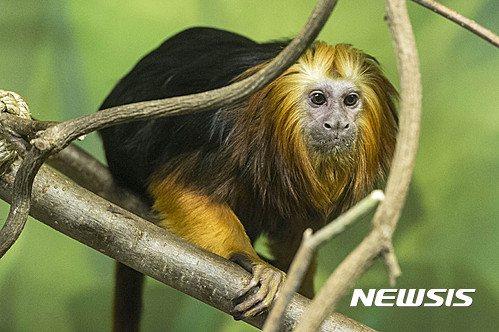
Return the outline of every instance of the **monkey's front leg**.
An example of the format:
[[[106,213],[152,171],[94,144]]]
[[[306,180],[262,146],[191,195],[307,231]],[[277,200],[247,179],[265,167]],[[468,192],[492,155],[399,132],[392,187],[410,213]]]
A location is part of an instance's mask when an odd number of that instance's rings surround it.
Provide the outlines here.
[[[242,224],[232,210],[226,205],[212,202],[208,197],[179,185],[167,178],[159,183],[153,183],[150,188],[155,198],[154,209],[158,211],[162,220],[159,225],[188,240],[212,252],[237,263],[254,275],[250,282],[241,292],[239,297],[235,301],[234,315],[235,319],[243,319],[254,316],[267,309],[272,303],[285,277],[284,273],[262,260],[254,250]],[[257,291],[250,292],[253,288]]]

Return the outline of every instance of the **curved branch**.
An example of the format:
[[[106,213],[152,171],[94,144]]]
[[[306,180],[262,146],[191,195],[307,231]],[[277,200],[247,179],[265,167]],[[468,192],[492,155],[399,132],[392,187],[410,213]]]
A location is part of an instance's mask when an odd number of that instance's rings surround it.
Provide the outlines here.
[[[0,258],[4,255],[20,235],[29,214],[31,187],[36,173],[51,153],[60,151],[74,140],[93,131],[117,124],[141,119],[184,114],[202,111],[243,100],[269,83],[283,72],[296,61],[303,52],[315,39],[329,17],[337,1],[333,0],[319,0],[313,10],[304,27],[292,41],[268,66],[246,79],[223,88],[192,95],[126,105],[109,109],[94,113],[50,127],[37,138],[32,140],[33,146],[21,164],[14,188],[11,209],[4,225],[0,231]]]
[[[27,219],[29,214],[31,199],[32,185],[36,174],[43,163],[48,153],[37,150],[32,148],[24,158],[23,163],[24,167],[19,168],[14,184],[15,191],[13,193],[12,202],[7,219],[0,232],[0,259],[15,242],[24,228]]]
[[[401,86],[400,123],[399,133],[391,170],[385,191],[385,200],[381,202],[375,214],[373,221],[374,228],[362,242],[346,258],[333,273],[313,301],[304,314],[304,318],[297,326],[295,332],[314,331],[335,307],[341,298],[379,254],[390,254],[385,261],[392,265],[388,267],[391,273],[399,273],[391,243],[393,234],[404,203],[412,176],[419,137],[421,110],[421,79],[419,69],[419,63],[414,36],[407,11],[405,0],[385,0],[386,10],[394,48],[396,54]]]
[[[414,36],[404,0],[385,0],[388,19],[388,23],[392,36],[392,40],[397,62],[400,80],[400,118],[398,138],[390,172],[385,190],[386,199],[382,202],[377,210],[373,220],[374,227],[387,226],[385,238],[390,240],[403,207],[412,177],[418,147],[421,117],[422,99],[421,74],[420,75],[418,54]]]
[[[435,1],[431,0],[410,0],[426,8],[431,10],[440,15],[450,20],[471,32],[495,46],[499,48],[499,37],[491,31],[472,20]]]

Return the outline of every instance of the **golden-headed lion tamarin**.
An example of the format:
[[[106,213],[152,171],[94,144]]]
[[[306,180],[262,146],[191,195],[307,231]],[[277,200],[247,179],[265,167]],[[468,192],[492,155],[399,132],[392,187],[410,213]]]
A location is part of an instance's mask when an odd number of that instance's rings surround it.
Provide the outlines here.
[[[395,105],[396,91],[383,74],[374,58],[346,44],[331,46],[317,41],[299,60],[277,79],[242,103],[195,114],[133,122],[101,130],[109,167],[117,182],[133,190],[151,204],[159,217],[159,225],[223,257],[234,260],[253,273],[253,281],[243,293],[253,287],[259,287],[257,294],[244,298],[235,308],[235,317],[242,318],[257,314],[270,305],[283,279],[283,274],[274,267],[287,271],[306,228],[317,229],[355,203],[384,180],[394,150],[397,124]],[[220,87],[247,76],[264,66],[285,46],[287,42],[256,43],[237,34],[209,28],[197,28],[184,31],[169,39],[145,57],[117,85],[102,105],[101,109],[134,102],[191,94]],[[268,236],[273,265],[266,262],[254,250],[252,244],[261,233]],[[315,268],[313,263],[301,292],[310,296],[313,292],[312,276]]]

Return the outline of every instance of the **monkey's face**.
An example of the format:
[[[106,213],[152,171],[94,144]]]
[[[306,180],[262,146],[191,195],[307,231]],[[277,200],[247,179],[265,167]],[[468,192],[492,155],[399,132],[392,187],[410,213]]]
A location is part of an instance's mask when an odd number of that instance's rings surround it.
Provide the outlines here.
[[[352,82],[345,80],[326,79],[318,84],[315,84],[306,90],[302,107],[305,111],[303,124],[304,138],[309,152],[339,156],[346,154],[351,150],[354,145],[357,134],[357,126],[355,120],[362,106],[360,91]]]
[[[332,162],[336,166],[346,166],[359,165],[375,173],[379,169],[378,164],[382,159],[385,170],[391,159],[395,141],[397,123],[394,101],[397,96],[395,89],[382,73],[376,59],[349,45],[340,44],[333,47],[318,41],[315,46],[304,53],[299,61],[253,98],[251,105],[256,110],[263,106],[263,112],[255,112],[255,120],[269,119],[262,122],[274,135],[281,153],[289,163],[298,159],[312,161],[312,167],[317,168]]]

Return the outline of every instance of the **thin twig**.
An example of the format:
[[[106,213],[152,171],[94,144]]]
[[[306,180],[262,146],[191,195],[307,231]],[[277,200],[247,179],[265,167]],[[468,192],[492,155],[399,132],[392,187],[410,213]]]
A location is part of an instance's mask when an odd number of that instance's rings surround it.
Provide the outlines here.
[[[343,232],[346,228],[350,226],[377,206],[378,203],[384,199],[383,191],[375,190],[369,195],[353,207],[317,232],[313,235],[311,229],[307,229],[304,233],[302,242],[294,258],[289,270],[288,275],[283,286],[279,292],[280,294],[275,303],[263,327],[263,332],[273,332],[278,331],[283,315],[291,300],[295,292],[297,292],[306,273],[312,258],[314,254],[321,245]]]
[[[369,212],[378,205],[378,203],[384,200],[384,193],[380,190],[375,190],[346,212],[341,215],[332,222],[316,232],[310,239],[312,247],[317,249],[326,242],[343,232],[346,228],[350,226],[360,218]]]
[[[396,283],[396,279],[402,274],[401,269],[398,263],[398,261],[394,251],[393,245],[390,241],[388,244],[387,242],[387,248],[382,254],[386,265],[388,270],[389,282],[391,287],[395,287]]]
[[[400,77],[401,92],[399,133],[391,170],[385,191],[386,198],[379,206],[375,214],[373,221],[374,228],[362,242],[347,257],[336,269],[322,288],[304,314],[295,331],[298,332],[315,331],[328,314],[333,311],[341,298],[380,253],[393,249],[391,245],[392,237],[394,231],[404,203],[412,176],[418,144],[421,112],[421,81],[417,51],[414,36],[407,11],[405,0],[386,0],[386,10]]]
[[[296,61],[303,52],[315,39],[329,17],[337,1],[333,0],[319,0],[314,8],[303,29],[279,55],[263,69],[246,79],[223,88],[193,95],[127,105],[104,110],[71,120],[49,128],[42,133],[39,138],[32,140],[33,147],[27,154],[20,167],[14,189],[12,202],[8,217],[0,232],[0,259],[18,238],[28,217],[31,197],[31,187],[36,173],[51,153],[60,151],[74,140],[81,136],[96,130],[121,123],[142,119],[191,113],[210,109],[243,100],[269,83],[283,72]]]
[[[468,30],[493,45],[499,48],[499,36],[472,20],[437,2],[432,0],[410,0],[426,8],[431,10],[440,15],[454,22],[464,28]]]

